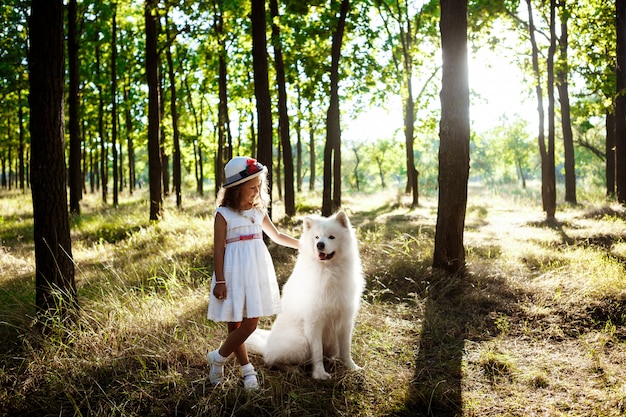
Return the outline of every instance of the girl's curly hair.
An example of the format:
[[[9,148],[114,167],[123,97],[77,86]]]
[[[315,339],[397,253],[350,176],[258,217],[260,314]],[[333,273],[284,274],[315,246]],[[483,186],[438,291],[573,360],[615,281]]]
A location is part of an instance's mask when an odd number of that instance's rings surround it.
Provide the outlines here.
[[[222,187],[219,191],[216,200],[218,207],[228,207],[237,211],[241,211],[240,205],[241,203],[241,191],[243,186],[249,182],[247,181],[243,182],[243,183],[227,188]],[[260,191],[253,204],[253,208],[259,209],[264,212],[266,211],[270,201],[268,186],[267,176],[266,172],[260,173],[261,183]]]

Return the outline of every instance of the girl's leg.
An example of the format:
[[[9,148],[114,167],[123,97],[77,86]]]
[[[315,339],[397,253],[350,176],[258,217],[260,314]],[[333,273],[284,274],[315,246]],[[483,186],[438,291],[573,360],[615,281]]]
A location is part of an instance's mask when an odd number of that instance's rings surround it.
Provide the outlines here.
[[[256,328],[258,323],[258,318],[247,318],[240,322],[236,322],[228,323],[229,334],[226,340],[219,349],[219,354],[225,357],[234,352],[241,367],[245,389],[254,390],[259,388],[256,371],[249,360],[244,342]]]
[[[234,352],[240,364],[243,365],[250,363],[247,354],[244,342],[252,333],[256,329],[258,322],[258,318],[244,318],[242,322],[228,323],[229,335],[222,345],[219,350],[220,356],[227,357]]]
[[[234,353],[240,365],[244,365],[250,362],[249,361],[246,348],[245,343],[243,343],[234,349]],[[228,328],[229,334],[236,330],[241,326],[241,322],[228,322]]]

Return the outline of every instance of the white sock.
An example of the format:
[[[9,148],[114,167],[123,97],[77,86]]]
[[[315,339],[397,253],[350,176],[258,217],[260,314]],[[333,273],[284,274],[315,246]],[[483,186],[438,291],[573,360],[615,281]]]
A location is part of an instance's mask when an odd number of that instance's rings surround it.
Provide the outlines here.
[[[224,357],[219,353],[219,349],[218,348],[215,352],[216,363],[219,363],[223,365],[226,362],[227,358],[228,357]]]
[[[253,364],[249,363],[242,366],[241,367],[242,374],[245,376],[252,373],[254,370]]]
[[[214,356],[215,360],[213,363],[211,367],[211,372],[214,373],[223,373],[224,362],[225,363],[227,359],[227,358],[222,356],[219,354],[219,350],[215,350],[214,352]]]

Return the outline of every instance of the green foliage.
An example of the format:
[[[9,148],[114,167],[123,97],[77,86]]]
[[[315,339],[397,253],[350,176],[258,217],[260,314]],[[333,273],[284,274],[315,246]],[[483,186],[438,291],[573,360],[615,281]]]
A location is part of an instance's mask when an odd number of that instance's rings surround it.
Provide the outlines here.
[[[528,132],[527,122],[520,118],[509,120],[501,118],[502,125],[483,135],[473,134],[471,145],[471,178],[492,184],[500,182],[505,183],[522,183],[522,177],[526,180],[534,178],[538,175],[535,168],[536,164],[535,138]]]

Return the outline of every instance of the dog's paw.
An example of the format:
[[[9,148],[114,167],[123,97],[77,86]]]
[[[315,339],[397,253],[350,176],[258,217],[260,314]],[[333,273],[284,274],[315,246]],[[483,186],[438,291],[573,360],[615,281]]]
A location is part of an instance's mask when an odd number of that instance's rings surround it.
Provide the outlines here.
[[[327,380],[331,379],[331,375],[324,370],[315,370],[317,371],[313,371],[312,376],[314,379],[323,380]]]
[[[354,366],[351,366],[347,367],[348,370],[353,371],[362,371],[363,369],[363,367],[361,367],[355,364],[352,365]]]
[[[343,360],[344,365],[346,368],[347,369],[353,371],[359,371],[363,369],[363,368],[357,365],[352,359],[347,359],[349,360]]]

